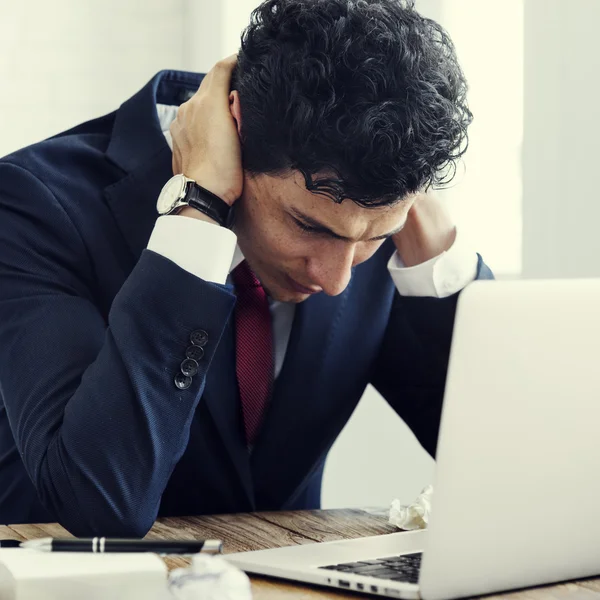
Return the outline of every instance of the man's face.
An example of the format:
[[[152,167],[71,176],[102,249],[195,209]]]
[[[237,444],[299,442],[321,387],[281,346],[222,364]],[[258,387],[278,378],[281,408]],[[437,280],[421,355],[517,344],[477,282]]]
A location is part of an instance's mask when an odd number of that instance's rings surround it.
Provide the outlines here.
[[[306,190],[303,175],[293,170],[288,176],[250,175],[245,173],[243,195],[236,203],[236,216],[235,231],[238,236],[238,243],[249,264],[273,300],[301,303],[312,294],[322,291],[331,296],[339,295],[347,286],[351,276],[351,268],[365,261],[373,255],[389,235],[402,227],[413,201],[412,197],[389,207],[364,208],[349,200],[337,204],[327,197]]]

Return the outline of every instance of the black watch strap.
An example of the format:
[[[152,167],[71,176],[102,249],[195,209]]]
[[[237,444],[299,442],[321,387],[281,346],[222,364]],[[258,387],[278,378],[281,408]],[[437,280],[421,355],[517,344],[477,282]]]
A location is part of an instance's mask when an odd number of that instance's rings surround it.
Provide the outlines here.
[[[195,183],[196,182],[190,182],[185,198],[188,205],[205,214],[215,221],[221,226],[228,226],[231,208],[226,202],[216,195]]]

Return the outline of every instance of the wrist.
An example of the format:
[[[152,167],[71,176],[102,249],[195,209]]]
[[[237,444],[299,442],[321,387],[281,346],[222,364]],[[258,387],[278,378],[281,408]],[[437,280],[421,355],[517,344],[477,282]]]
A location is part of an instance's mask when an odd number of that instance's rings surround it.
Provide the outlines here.
[[[201,180],[195,180],[198,185],[204,188],[220,198],[227,204],[231,207],[240,195],[220,186],[216,185],[212,185]]]
[[[225,201],[208,189],[194,181],[188,179],[188,182],[185,195],[183,202],[192,208],[207,216],[221,226],[229,228],[232,223],[233,215],[232,205]]]
[[[202,173],[192,173],[185,176],[192,179],[195,183],[218,197],[231,207],[241,194],[241,190],[240,192],[225,184],[217,178],[208,176]]]
[[[213,219],[207,215],[196,209],[190,206],[184,206],[181,210],[177,212],[177,216],[181,216],[185,217],[192,218],[210,223],[218,226],[219,224]]]
[[[406,224],[402,231],[394,236],[394,241],[399,255],[406,267],[411,267],[426,262],[440,255],[451,248],[456,238],[456,227],[440,201],[430,196],[423,195],[417,199],[409,211]]]

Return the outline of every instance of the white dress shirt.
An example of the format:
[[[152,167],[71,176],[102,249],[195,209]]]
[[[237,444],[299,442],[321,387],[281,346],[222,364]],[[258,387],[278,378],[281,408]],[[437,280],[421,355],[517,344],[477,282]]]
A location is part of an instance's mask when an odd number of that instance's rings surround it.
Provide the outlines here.
[[[188,272],[207,281],[220,284],[226,283],[229,274],[244,258],[237,244],[237,237],[231,230],[200,220],[174,215],[158,217],[147,248],[169,259]],[[462,243],[462,238],[457,234],[454,244],[449,250],[421,264],[411,267],[405,267],[398,253],[394,252],[388,263],[388,269],[398,291],[402,296],[426,296],[442,298],[458,292],[475,279],[478,260],[475,251]],[[273,330],[275,378],[279,375],[283,364],[294,318],[295,304],[270,301]],[[170,147],[172,143],[169,127],[176,115],[178,107],[158,104],[157,109],[161,128]]]

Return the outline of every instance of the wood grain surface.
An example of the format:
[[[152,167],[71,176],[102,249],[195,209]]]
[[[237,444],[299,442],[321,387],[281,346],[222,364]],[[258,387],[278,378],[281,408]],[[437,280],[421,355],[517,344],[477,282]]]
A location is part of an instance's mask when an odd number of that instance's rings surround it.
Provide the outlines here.
[[[157,521],[148,535],[148,539],[171,539],[178,538],[199,539],[214,538],[224,540],[224,553],[271,548],[299,544],[355,538],[397,532],[396,528],[388,524],[383,510],[368,510],[349,509],[345,510],[332,510],[259,513],[194,517],[162,518]],[[356,594],[265,578],[252,577],[253,600],[280,600],[351,599],[358,600],[361,596]],[[600,600],[600,579],[590,579],[558,585],[548,586],[486,597],[491,600],[500,598],[514,600]],[[71,537],[66,530],[56,523],[0,526],[0,539],[28,540],[43,537]],[[168,558],[166,563],[171,568],[187,565],[187,558]]]

